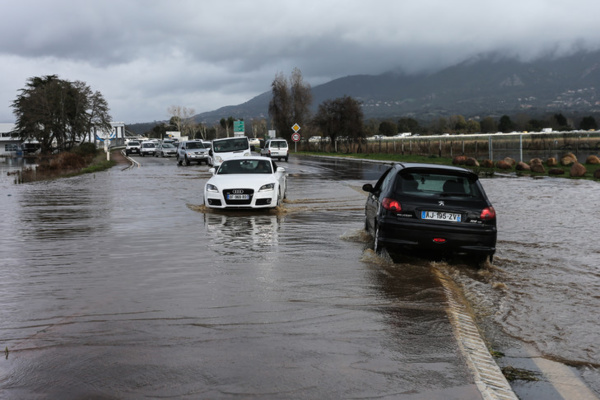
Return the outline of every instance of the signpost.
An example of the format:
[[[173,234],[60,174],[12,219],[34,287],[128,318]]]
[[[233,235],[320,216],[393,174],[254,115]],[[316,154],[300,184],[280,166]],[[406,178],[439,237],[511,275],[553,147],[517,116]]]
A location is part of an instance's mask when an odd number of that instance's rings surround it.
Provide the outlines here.
[[[300,141],[301,137],[301,135],[297,132],[301,129],[300,127],[296,122],[292,127],[294,133],[293,133],[291,138],[295,145],[295,152],[297,152],[297,142]]]
[[[233,126],[234,136],[244,136],[245,131],[244,122],[243,120],[236,120],[235,122],[234,120]]]

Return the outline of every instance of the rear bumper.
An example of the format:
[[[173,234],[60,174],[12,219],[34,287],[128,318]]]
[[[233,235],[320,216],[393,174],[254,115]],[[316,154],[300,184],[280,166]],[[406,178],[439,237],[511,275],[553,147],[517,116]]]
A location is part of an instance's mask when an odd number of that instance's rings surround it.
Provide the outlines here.
[[[408,220],[399,220],[388,218],[379,221],[379,242],[391,249],[400,248],[430,251],[438,253],[464,253],[486,255],[493,255],[496,249],[497,231],[495,226],[479,224],[425,223],[421,221],[415,222]]]

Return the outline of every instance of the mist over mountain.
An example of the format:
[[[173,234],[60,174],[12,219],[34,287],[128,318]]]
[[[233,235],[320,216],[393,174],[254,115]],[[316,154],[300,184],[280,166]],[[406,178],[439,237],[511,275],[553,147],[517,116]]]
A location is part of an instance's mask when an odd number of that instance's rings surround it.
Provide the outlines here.
[[[596,115],[600,113],[600,99],[597,92],[600,87],[600,51],[590,52],[580,52],[569,56],[557,57],[550,56],[527,62],[494,54],[483,55],[433,73],[407,74],[395,70],[378,75],[355,75],[336,79],[327,83],[312,87],[313,97],[312,109],[314,113],[323,101],[348,95],[362,102],[365,119],[395,119],[407,116],[426,121],[441,117],[460,114],[468,118],[498,117],[504,115],[528,114],[532,117],[552,113]],[[248,121],[259,118],[268,118],[268,106],[272,93],[268,91],[241,104],[198,114],[195,120],[208,124],[215,124],[222,118],[232,117]]]

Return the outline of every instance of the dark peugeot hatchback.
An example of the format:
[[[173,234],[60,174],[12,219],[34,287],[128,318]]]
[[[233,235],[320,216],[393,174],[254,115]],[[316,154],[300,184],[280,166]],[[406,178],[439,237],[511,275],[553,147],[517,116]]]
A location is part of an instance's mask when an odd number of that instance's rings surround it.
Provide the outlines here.
[[[380,178],[375,185],[365,184],[362,190],[369,192],[365,209],[366,218],[365,229],[374,237],[374,251],[379,252],[385,247],[391,254],[409,250],[421,251],[425,255],[438,255],[453,254],[464,255],[479,265],[487,260],[492,261],[495,250],[497,235],[495,211],[487,197],[477,175],[471,171],[463,168],[430,164],[406,163],[393,164]]]

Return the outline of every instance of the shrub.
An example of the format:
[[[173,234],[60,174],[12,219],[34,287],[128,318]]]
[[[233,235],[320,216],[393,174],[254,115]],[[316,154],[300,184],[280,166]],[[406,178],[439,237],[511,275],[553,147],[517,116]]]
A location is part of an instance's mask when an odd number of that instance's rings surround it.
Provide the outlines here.
[[[71,152],[75,154],[79,155],[83,157],[93,157],[97,154],[98,150],[95,144],[93,143],[83,143],[73,148]]]

